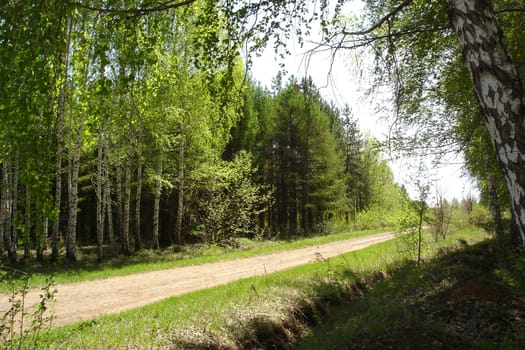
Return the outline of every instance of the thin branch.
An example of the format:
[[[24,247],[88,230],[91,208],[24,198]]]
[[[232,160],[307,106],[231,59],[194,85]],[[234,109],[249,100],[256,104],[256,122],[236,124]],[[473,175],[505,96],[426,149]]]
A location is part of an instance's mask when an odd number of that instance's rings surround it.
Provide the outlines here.
[[[118,14],[139,15],[143,15],[158,12],[190,5],[198,0],[182,0],[180,1],[169,1],[160,3],[156,6],[145,8],[124,9],[112,8],[104,8],[86,5],[76,1],[68,1],[69,4],[73,6],[102,14]]]
[[[495,10],[494,12],[497,14],[505,13],[516,12],[525,12],[525,8],[504,8],[506,9]]]
[[[405,30],[377,36],[364,36],[364,34],[362,38],[356,38],[349,40],[345,40],[346,35],[342,35],[342,39],[335,43],[330,45],[329,41],[324,42],[320,42],[308,41],[311,43],[317,45],[312,49],[308,51],[315,52],[320,52],[332,50],[347,49],[354,49],[367,46],[374,42],[391,38],[395,38],[399,37],[431,32],[440,32],[449,29],[448,27],[436,27],[434,28],[427,28],[412,30]]]
[[[393,17],[399,12],[410,4],[414,0],[405,0],[377,22],[366,30],[353,32],[347,32],[343,30],[342,34],[347,35],[353,36],[364,35],[368,34],[372,32],[383,25],[388,20]]]

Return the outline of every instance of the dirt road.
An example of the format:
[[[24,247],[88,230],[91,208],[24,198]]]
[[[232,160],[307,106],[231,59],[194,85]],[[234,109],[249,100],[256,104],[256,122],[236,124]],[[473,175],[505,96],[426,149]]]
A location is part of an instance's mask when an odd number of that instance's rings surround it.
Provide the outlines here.
[[[58,326],[88,320],[100,315],[114,313],[142,306],[170,297],[231,282],[238,279],[280,271],[314,261],[319,255],[325,258],[332,257],[347,252],[364,248],[393,238],[394,233],[384,233],[298,249],[285,251],[246,258],[192,266],[136,274],[128,276],[110,278],[106,279],[60,285],[56,286],[58,290],[54,307],[55,317],[53,325]],[[29,292],[26,298],[26,305],[35,305],[38,301],[39,290]],[[0,298],[0,314],[8,308],[7,297],[3,294]]]

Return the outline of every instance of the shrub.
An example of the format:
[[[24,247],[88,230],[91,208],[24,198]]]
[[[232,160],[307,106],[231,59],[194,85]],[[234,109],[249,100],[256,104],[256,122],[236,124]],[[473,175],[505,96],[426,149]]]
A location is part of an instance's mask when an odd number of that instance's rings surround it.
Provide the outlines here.
[[[2,348],[9,349],[31,348],[36,349],[43,347],[41,343],[40,332],[44,329],[51,326],[54,315],[48,313],[50,306],[54,299],[56,292],[53,288],[54,282],[53,278],[49,277],[41,291],[39,303],[34,308],[31,313],[27,310],[26,297],[29,291],[28,285],[29,275],[20,271],[9,268],[3,268],[0,272],[0,282],[9,284],[11,291],[9,295],[9,309],[0,316],[0,338],[2,342]]]
[[[193,205],[192,210],[197,223],[201,223],[193,232],[202,236],[205,241],[211,243],[221,243],[237,237],[254,237],[258,235],[259,231],[257,220],[259,214],[267,210],[270,202],[271,195],[267,188],[253,183],[252,176],[255,170],[252,166],[251,154],[242,151],[231,162],[219,161],[211,165],[207,164],[195,172],[193,190],[197,192],[195,198],[199,198],[198,202]]]

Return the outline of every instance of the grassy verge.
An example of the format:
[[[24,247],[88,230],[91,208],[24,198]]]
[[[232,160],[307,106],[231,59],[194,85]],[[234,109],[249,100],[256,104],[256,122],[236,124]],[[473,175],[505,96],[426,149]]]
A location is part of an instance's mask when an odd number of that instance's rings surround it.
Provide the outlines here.
[[[174,247],[161,250],[143,250],[131,256],[121,256],[109,259],[102,262],[97,261],[94,254],[79,254],[79,260],[75,263],[70,263],[64,260],[58,263],[41,266],[20,266],[20,270],[31,270],[31,275],[29,282],[29,287],[39,287],[45,285],[47,279],[51,274],[57,284],[67,283],[121,276],[150,271],[215,262],[222,260],[234,259],[316,245],[388,231],[386,229],[351,232],[347,232],[292,241],[239,239],[236,247],[224,247],[216,245],[194,245]],[[8,292],[7,286],[0,285],[0,292]]]
[[[315,327],[309,337],[296,347],[300,349],[492,349],[525,349],[525,262],[523,258],[523,251],[514,247],[498,245],[495,241],[487,241],[448,253],[418,268],[406,265],[388,280],[379,284],[359,301],[341,304],[331,309],[323,324]]]
[[[250,348],[285,348],[308,334],[310,326],[320,320],[330,304],[339,304],[350,296],[359,295],[369,288],[367,282],[359,282],[355,288],[350,285],[375,271],[386,271],[397,268],[405,261],[398,253],[400,241],[396,239],[326,260],[322,260],[280,273],[254,278],[243,279],[234,283],[168,299],[142,308],[49,331],[42,336],[46,343],[41,346],[54,349],[81,348],[85,349],[160,348],[220,348],[227,349]],[[437,245],[428,246],[425,252],[427,258],[436,253],[441,246],[448,246],[458,239],[474,242],[487,238],[481,231],[464,231]],[[369,283],[384,278],[384,272],[371,279]]]

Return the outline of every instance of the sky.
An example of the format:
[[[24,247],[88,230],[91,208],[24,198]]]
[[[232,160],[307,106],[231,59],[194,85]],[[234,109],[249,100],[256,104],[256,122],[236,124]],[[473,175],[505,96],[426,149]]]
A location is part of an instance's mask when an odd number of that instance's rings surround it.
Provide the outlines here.
[[[388,132],[388,125],[386,121],[392,110],[392,104],[387,93],[368,96],[366,92],[371,86],[370,76],[367,72],[367,63],[372,61],[365,56],[356,57],[356,53],[344,52],[336,56],[332,66],[330,53],[315,53],[308,62],[305,55],[307,48],[301,48],[292,39],[288,44],[288,48],[291,54],[282,62],[276,58],[271,46],[259,57],[254,57],[251,72],[252,77],[264,86],[270,88],[272,80],[280,70],[279,62],[283,63],[288,74],[286,78],[293,75],[299,78],[306,76],[311,76],[315,84],[319,89],[322,96],[328,101],[332,101],[341,109],[346,103],[351,107],[354,115],[357,119],[362,133],[371,135],[379,140],[384,141]],[[479,197],[478,191],[472,179],[465,174],[463,159],[461,155],[450,156],[446,163],[437,168],[428,165],[429,170],[427,176],[430,180],[431,193],[429,197],[431,203],[437,192],[441,193],[444,197],[450,200],[455,198],[460,200],[469,196]],[[418,176],[414,167],[414,159],[401,159],[394,162],[385,155],[391,166],[397,182],[405,186],[412,198],[418,198],[418,192],[414,184],[414,177]]]

